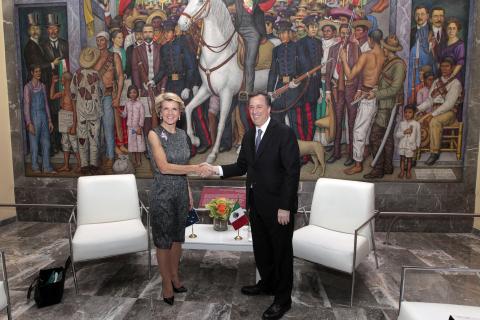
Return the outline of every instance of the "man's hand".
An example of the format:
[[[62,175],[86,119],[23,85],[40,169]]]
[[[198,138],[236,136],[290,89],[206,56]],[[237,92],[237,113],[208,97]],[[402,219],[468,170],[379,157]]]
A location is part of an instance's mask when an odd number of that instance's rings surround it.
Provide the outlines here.
[[[52,121],[49,121],[48,124],[49,132],[52,133],[54,128]]]
[[[182,90],[181,94],[181,98],[184,100],[188,99],[190,94],[190,89],[186,88]]]
[[[300,82],[297,83],[295,80],[293,80],[289,82],[288,86],[290,89],[294,89],[298,87],[300,84]]]
[[[274,99],[275,101],[277,97],[275,96],[273,92],[269,92],[267,93],[270,98],[272,103],[273,103]]]
[[[367,97],[365,98],[370,100],[375,98],[376,96],[376,94],[374,90],[371,90],[371,92],[370,90],[366,96]]]
[[[362,94],[362,91],[358,90],[357,91],[355,95],[354,96],[354,100],[353,98],[354,101],[358,99]]]
[[[193,86],[192,91],[194,97],[198,92],[199,88],[199,87],[200,86]]]
[[[418,122],[424,122],[429,123],[433,117],[433,116],[430,112],[428,113],[427,113],[418,120]]]
[[[142,135],[142,128],[140,127],[136,129],[136,134],[138,135]]]
[[[347,53],[345,48],[342,48],[340,52],[340,58],[342,61],[343,62],[347,61]]]
[[[216,166],[213,166],[205,162],[199,165],[198,174],[203,177],[208,177],[214,175],[218,175],[218,170]]]
[[[327,104],[332,104],[332,100],[331,93],[329,92],[326,93],[326,97],[325,99]]]
[[[61,59],[57,57],[58,58],[55,58],[52,62],[56,67],[59,63]]]
[[[282,225],[286,225],[289,223],[290,219],[290,210],[278,209],[278,223]]]
[[[77,127],[73,126],[71,128],[70,126],[69,133],[71,135],[76,135],[76,128]]]
[[[116,109],[117,109],[118,112],[120,112],[119,108],[120,106],[120,99],[121,98],[117,97],[113,99],[112,102],[112,106]]]
[[[33,124],[34,123],[29,123],[27,126],[27,128],[28,132],[32,134],[33,135],[35,135],[35,128]]]

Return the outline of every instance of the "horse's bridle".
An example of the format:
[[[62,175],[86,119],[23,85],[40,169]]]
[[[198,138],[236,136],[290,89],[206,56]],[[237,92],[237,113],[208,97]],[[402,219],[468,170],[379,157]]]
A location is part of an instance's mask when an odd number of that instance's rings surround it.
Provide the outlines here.
[[[192,16],[191,16],[187,13],[183,11],[180,15],[185,17],[190,20],[192,24],[195,23],[204,12],[207,12],[206,16],[207,15],[209,14],[211,6],[211,1],[209,0],[205,0],[204,4],[203,4],[197,12]]]

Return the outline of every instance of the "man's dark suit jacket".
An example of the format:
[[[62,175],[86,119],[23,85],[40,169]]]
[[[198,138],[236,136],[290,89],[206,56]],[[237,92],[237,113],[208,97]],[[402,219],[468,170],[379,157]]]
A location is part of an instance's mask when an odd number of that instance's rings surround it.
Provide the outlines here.
[[[144,88],[143,83],[149,82],[148,79],[143,79],[145,78],[141,75],[148,76],[148,72],[149,68],[147,50],[147,44],[143,42],[143,44],[134,48],[133,49],[131,64],[131,68],[133,84],[140,90],[141,96],[146,96],[147,94]],[[154,76],[159,72],[160,68],[160,46],[154,42],[151,46],[153,57],[153,66]]]
[[[299,156],[299,149],[295,134],[291,128],[272,119],[271,119],[266,131],[263,136],[257,152],[255,152],[255,141],[256,127],[250,129],[245,135],[242,141],[241,150],[236,163],[230,165],[222,166],[223,174],[224,178],[235,176],[241,176],[247,174],[246,184],[247,190],[253,186],[253,194],[256,209],[263,215],[272,214],[276,215],[279,209],[291,210],[292,215],[296,213],[298,202],[297,192],[298,188],[300,171]],[[252,199],[250,199],[251,192],[247,192],[247,208],[249,207]]]

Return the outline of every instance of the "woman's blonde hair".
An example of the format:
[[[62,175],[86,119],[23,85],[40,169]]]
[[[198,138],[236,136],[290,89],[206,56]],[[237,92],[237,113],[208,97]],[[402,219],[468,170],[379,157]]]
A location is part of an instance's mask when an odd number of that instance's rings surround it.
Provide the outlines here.
[[[180,110],[181,114],[182,112],[183,114],[185,107],[183,100],[176,94],[171,92],[166,92],[159,95],[155,98],[155,111],[159,117],[160,115],[163,101],[174,101],[178,103]]]

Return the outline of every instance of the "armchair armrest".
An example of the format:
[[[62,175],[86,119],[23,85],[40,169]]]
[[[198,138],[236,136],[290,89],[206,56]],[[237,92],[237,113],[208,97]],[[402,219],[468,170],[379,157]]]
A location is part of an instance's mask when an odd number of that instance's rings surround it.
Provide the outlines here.
[[[69,231],[70,240],[73,239],[73,233],[75,232],[72,232],[72,224],[75,224],[75,228],[76,230],[77,222],[75,213],[76,209],[76,207],[75,205],[72,209],[72,211],[68,221]]]
[[[303,206],[297,209],[297,213],[301,213],[300,212],[304,214],[305,218],[306,225],[310,224],[309,223],[309,217],[307,216],[307,212],[309,212],[312,210],[306,210],[308,209],[306,208],[310,206]]]
[[[402,267],[401,278],[400,290],[399,305],[399,311],[400,313],[401,303],[404,299],[406,276],[407,271],[415,270],[417,271],[421,271],[444,272],[453,272],[472,273],[476,273],[480,274],[480,269],[458,268],[452,268],[434,267],[412,266],[404,266]]]
[[[377,210],[374,210],[374,214],[367,220],[360,225],[360,226],[355,229],[354,236],[354,246],[353,257],[352,272],[354,272],[355,268],[356,261],[357,241],[359,231],[362,229],[379,215],[381,213]],[[372,230],[372,241],[374,247],[373,229]],[[377,267],[378,269],[378,264]]]
[[[140,200],[139,199],[140,205],[141,214],[144,211],[146,213],[147,221],[147,231],[150,232],[150,213],[146,206],[145,207],[144,203]]]

